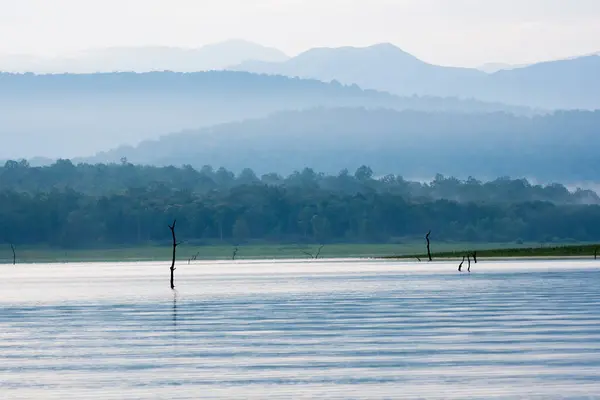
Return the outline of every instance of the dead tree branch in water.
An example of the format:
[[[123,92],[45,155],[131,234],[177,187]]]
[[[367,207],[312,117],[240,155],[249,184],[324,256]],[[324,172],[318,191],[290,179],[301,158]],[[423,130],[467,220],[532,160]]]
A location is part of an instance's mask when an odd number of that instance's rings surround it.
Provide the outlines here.
[[[240,248],[236,247],[235,248],[232,254],[232,260],[235,260],[239,249]]]
[[[318,259],[318,256],[319,258],[321,252],[325,245],[323,244],[317,249],[319,250],[315,253],[314,254],[304,250],[301,250],[302,253],[308,256],[313,259]]]
[[[170,285],[172,290],[176,289],[175,288],[174,283],[174,275],[176,256],[176,249],[179,244],[176,239],[175,228],[176,222],[176,218],[173,222],[173,224],[168,226],[172,234],[172,263],[170,269]]]
[[[474,263],[477,264],[477,251],[473,251],[472,256],[473,254]]]
[[[471,262],[470,255],[467,255],[468,265],[468,271],[470,274]]]
[[[10,244],[13,255],[13,265],[16,265],[16,253],[14,245],[12,243]]]
[[[201,252],[198,252],[189,259],[188,260],[188,264],[192,263],[190,262],[192,261],[196,261],[198,256],[199,256],[199,253]]]
[[[415,257],[420,263],[422,261],[420,257],[416,256]]]
[[[595,248],[594,253],[594,259],[597,260],[597,258],[598,248]]]
[[[301,250],[302,253],[310,257],[311,259],[314,258],[312,253],[306,252],[308,251]]]
[[[318,259],[319,256],[322,250],[325,245],[323,243],[319,248],[314,258],[317,259]]]
[[[431,230],[430,230],[425,237],[427,242],[427,250],[428,258],[431,263],[432,259],[430,248],[430,238]]]
[[[461,272],[462,272],[462,267],[464,263],[465,257],[464,255],[462,261],[460,264],[458,268],[458,271]]]

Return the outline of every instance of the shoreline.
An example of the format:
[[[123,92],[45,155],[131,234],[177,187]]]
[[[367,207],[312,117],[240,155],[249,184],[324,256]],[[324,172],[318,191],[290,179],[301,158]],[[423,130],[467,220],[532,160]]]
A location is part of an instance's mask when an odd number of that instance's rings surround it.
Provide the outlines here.
[[[600,244],[555,245],[545,246],[526,244],[521,247],[514,247],[514,243],[483,243],[479,244],[439,243],[435,247],[441,251],[432,252],[433,261],[449,262],[453,261],[460,262],[462,257],[476,252],[478,261],[529,260],[594,260],[594,254],[600,257]],[[171,260],[171,248],[167,246],[148,246],[133,248],[83,249],[71,250],[44,248],[16,248],[16,264],[33,264],[48,263],[55,264],[97,262],[167,262]],[[272,245],[218,246],[183,246],[177,255],[177,263],[181,265],[197,262],[216,261],[232,261],[234,250],[237,249],[235,261],[261,261],[278,260],[317,261],[314,257],[317,253],[319,245]],[[429,263],[427,255],[423,253],[424,247],[422,243],[404,244],[338,244],[326,245],[319,255],[318,260],[344,260],[413,261],[417,263]],[[13,265],[12,253],[9,247],[0,251],[0,265]]]

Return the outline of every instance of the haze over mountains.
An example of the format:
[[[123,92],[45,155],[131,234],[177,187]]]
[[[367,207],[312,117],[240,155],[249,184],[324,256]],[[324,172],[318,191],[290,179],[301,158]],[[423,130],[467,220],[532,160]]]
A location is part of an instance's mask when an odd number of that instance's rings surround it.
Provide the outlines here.
[[[526,67],[533,65],[534,64],[512,64],[504,63],[498,62],[500,63],[488,62],[476,68],[480,70],[489,73],[494,73],[503,70],[509,70]],[[582,57],[595,55],[600,56],[600,51],[595,53],[586,54],[573,57],[569,57],[565,59],[573,59]],[[553,61],[558,61],[557,59]]]
[[[357,84],[364,89],[373,89],[403,96],[430,96],[455,97],[549,109],[600,109],[600,56],[596,54],[528,65],[486,64],[479,69],[448,67],[426,63],[392,44],[384,43],[363,47],[315,48],[291,58],[279,50],[240,40],[231,40],[195,49],[185,49],[169,47],[132,47],[97,49],[54,59],[43,59],[30,56],[0,57],[0,70],[10,72],[63,73],[82,73],[128,71],[142,72],[161,71],[192,72],[223,69],[319,80],[326,82],[334,80],[347,85]]]
[[[518,68],[522,68],[530,65],[532,64],[520,64],[516,65],[504,63],[486,63],[476,68],[479,70],[488,73],[494,73],[503,70],[510,70]]]
[[[125,71],[130,72],[168,71],[187,72],[218,70],[249,60],[258,60],[268,62],[279,62],[287,60],[288,56],[279,50],[250,42],[236,39],[208,45],[195,49],[163,46],[131,47],[118,47],[91,49],[61,56],[49,57],[25,55],[0,56],[0,71],[9,72],[58,73],[85,73]]]
[[[448,67],[428,64],[390,44],[380,44],[362,48],[350,47],[313,49],[282,62],[248,61],[230,69],[251,72],[310,78],[328,81],[334,79],[344,83],[355,83],[364,88],[387,91],[400,95],[453,96],[545,108],[590,109],[600,108],[600,56],[592,55],[571,59],[546,62],[519,68],[504,70],[489,74],[477,69]]]
[[[318,107],[382,107],[400,110],[449,111],[461,113],[501,111],[529,115],[534,111],[524,108],[466,100],[419,97],[399,98],[388,93],[363,90],[357,86],[345,86],[341,84],[228,71],[213,71],[194,73],[154,72],[142,74],[127,73],[36,75],[30,74],[0,74],[0,138],[5,143],[0,148],[0,158],[12,158],[41,156],[54,158],[84,156],[125,144],[135,145],[141,141],[184,129],[195,129],[221,123],[266,116],[276,111],[295,110]]]
[[[487,64],[479,68],[460,68],[435,65],[425,62],[389,43],[383,43],[365,47],[315,48],[291,58],[279,50],[240,40],[231,40],[194,49],[186,49],[167,47],[129,47],[91,50],[53,59],[41,59],[30,56],[0,57],[0,70],[11,72],[64,73],[81,73],[127,71],[143,72],[160,71],[192,72],[224,69],[320,80],[327,82],[335,80],[345,84],[357,84],[362,88],[389,92],[401,96],[434,96],[467,98],[547,109],[600,109],[600,56],[594,54],[528,65],[511,65],[500,63]]]
[[[330,173],[368,163],[379,173],[397,173],[413,179],[428,178],[437,173],[492,179],[504,175],[568,182],[600,181],[596,151],[600,129],[599,111],[563,111],[571,109],[600,110],[600,56],[591,55],[518,67],[512,65],[491,74],[477,69],[447,67],[429,64],[388,43],[366,47],[316,48],[291,58],[277,50],[242,41],[230,41],[191,51],[166,47],[105,49],[83,53],[76,57],[38,66],[39,71],[71,71],[65,74],[26,74],[0,73],[0,159],[46,157],[45,163],[61,157],[87,162],[118,162],[123,156],[136,163],[223,166],[238,171],[248,166],[259,172],[290,172],[307,166]],[[85,73],[81,72],[124,70],[147,71],[168,69],[181,72],[123,72]],[[34,65],[38,60],[22,56],[19,65]],[[212,69],[221,71],[194,72]]]
[[[579,182],[597,180],[600,164],[597,150],[600,146],[600,111],[572,111],[532,117],[519,116],[503,113],[476,113],[470,114],[354,108],[320,108],[311,110],[283,112],[265,118],[226,124],[199,130],[167,135],[155,141],[147,141],[134,148],[124,147],[81,161],[92,162],[117,162],[124,156],[132,163],[156,165],[178,165],[189,164],[200,169],[204,165],[222,166],[237,172],[249,166],[259,174],[277,171],[283,175],[309,167],[327,173],[334,174],[346,168],[352,171],[365,163],[380,175],[399,173],[410,179],[429,178],[440,172],[465,179],[472,174],[484,180],[502,176],[525,177],[546,181]]]

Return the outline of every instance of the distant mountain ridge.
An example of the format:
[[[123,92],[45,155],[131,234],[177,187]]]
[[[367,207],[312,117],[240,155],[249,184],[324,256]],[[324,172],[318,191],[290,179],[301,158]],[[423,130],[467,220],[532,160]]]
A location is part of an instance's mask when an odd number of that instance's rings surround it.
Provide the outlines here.
[[[531,109],[500,104],[448,98],[418,97],[399,97],[387,93],[361,89],[355,85],[344,86],[337,82],[327,83],[315,80],[305,80],[253,74],[247,72],[213,71],[193,73],[158,72],[142,73],[62,74],[50,75],[20,74],[0,74],[0,138],[4,142],[0,149],[0,158],[28,158],[38,156],[50,158],[84,156],[125,144],[134,145],[141,141],[184,129],[196,129],[222,123],[266,116],[277,111],[296,110],[318,107],[354,107],[402,109],[464,113],[481,112],[503,112],[530,115],[536,112]]]
[[[347,85],[356,84],[362,88],[388,92],[401,96],[454,97],[548,109],[600,109],[600,57],[597,53],[528,65],[487,64],[479,68],[466,68],[448,67],[427,63],[387,42],[365,47],[313,48],[291,58],[279,50],[243,40],[231,40],[194,49],[166,47],[120,47],[90,50],[52,59],[41,58],[26,55],[7,57],[0,56],[0,71],[47,73],[84,73],[130,71],[139,72],[160,71],[193,72],[215,70],[230,70],[320,80],[324,82],[337,81]]]
[[[27,55],[0,56],[0,71],[9,72],[61,73],[132,72],[168,71],[187,72],[193,72],[224,69],[228,66],[250,60],[277,62],[285,61],[289,58],[286,54],[277,49],[242,40],[231,40],[196,48],[184,48],[164,46],[112,47],[86,50],[63,56],[53,57],[39,57]]]
[[[508,70],[530,66],[532,64],[516,64],[516,65],[505,63],[486,63],[476,68],[479,70],[491,74],[503,70]]]
[[[491,74],[476,69],[437,66],[424,62],[391,44],[385,43],[362,48],[350,47],[313,49],[282,62],[269,62],[251,61],[230,67],[231,70],[289,76],[329,81],[334,79],[346,84],[354,83],[364,88],[386,91],[403,96],[418,95],[469,98],[535,107],[558,109],[600,109],[600,55],[591,55],[563,60],[552,61],[499,71]]]
[[[228,68],[233,70],[280,75],[327,81],[337,80],[345,84],[353,83],[366,88],[387,91],[395,94],[410,95],[455,96],[452,89],[446,90],[443,95],[438,87],[442,84],[455,86],[457,81],[467,79],[478,79],[482,80],[488,75],[478,70],[465,68],[444,67],[426,63],[412,55],[389,43],[383,43],[367,47],[318,48],[309,50],[286,61],[277,63],[252,61]]]
[[[564,183],[597,182],[600,165],[597,149],[600,144],[600,111],[572,111],[529,117],[498,113],[465,114],[403,110],[352,108],[319,108],[302,111],[285,111],[266,117],[166,135],[156,140],[145,141],[134,147],[122,147],[87,158],[77,160],[87,162],[117,162],[124,156],[132,163],[156,165],[178,165],[189,164],[199,168],[205,165],[222,166],[237,172],[248,166],[260,174],[274,172],[285,174],[308,167],[327,173],[336,173],[345,168],[352,170],[364,164],[383,174],[400,174],[411,179],[428,179],[439,172],[465,179],[470,175],[485,179],[494,179],[500,176],[523,177],[541,181],[559,181]]]

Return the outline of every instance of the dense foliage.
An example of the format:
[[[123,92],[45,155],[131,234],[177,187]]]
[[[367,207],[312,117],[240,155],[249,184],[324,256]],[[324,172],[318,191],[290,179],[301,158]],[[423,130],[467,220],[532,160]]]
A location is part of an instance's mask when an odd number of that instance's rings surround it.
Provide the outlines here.
[[[484,183],[472,179],[465,182],[439,176],[429,184],[408,182],[394,175],[374,180],[372,170],[363,166],[352,175],[344,171],[336,176],[324,176],[307,169],[284,178],[274,174],[258,177],[249,169],[236,176],[224,169],[163,168],[135,166],[125,162],[121,165],[74,165],[65,159],[49,167],[33,168],[22,162],[9,162],[0,171],[0,228],[4,241],[20,244],[74,247],[129,245],[168,241],[170,233],[166,225],[177,217],[178,236],[187,241],[242,243],[250,241],[287,242],[387,242],[422,236],[429,229],[434,231],[436,240],[456,240],[489,242],[566,240],[587,241],[600,239],[600,205],[578,203],[598,201],[596,193],[583,191],[571,193],[558,184],[546,187],[529,185],[526,181],[505,179]]]
[[[352,173],[345,169],[334,175],[326,175],[307,168],[286,176],[270,173],[259,176],[249,167],[236,174],[224,168],[215,169],[208,165],[197,170],[188,165],[179,168],[133,165],[124,159],[118,164],[74,164],[69,160],[60,160],[50,166],[32,167],[25,161],[8,161],[0,170],[0,189],[21,192],[35,193],[67,188],[93,196],[121,193],[130,188],[145,188],[151,185],[163,185],[174,190],[184,190],[199,194],[205,194],[211,191],[221,191],[244,185],[255,184],[315,190],[352,195],[356,194],[385,193],[399,196],[408,201],[422,201],[442,199],[467,202],[517,203],[531,201],[544,201],[560,204],[600,204],[600,198],[594,191],[578,189],[571,192],[562,184],[534,185],[523,179],[499,178],[485,183],[471,177],[466,180],[438,175],[429,183],[405,180],[402,176],[390,174],[378,177],[369,166],[362,166]]]

